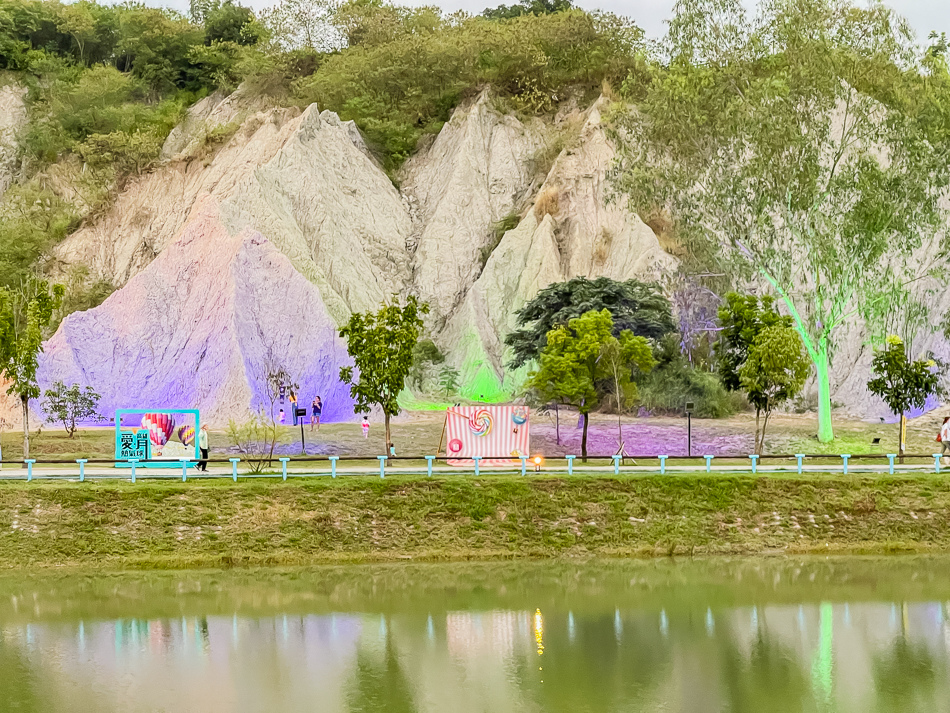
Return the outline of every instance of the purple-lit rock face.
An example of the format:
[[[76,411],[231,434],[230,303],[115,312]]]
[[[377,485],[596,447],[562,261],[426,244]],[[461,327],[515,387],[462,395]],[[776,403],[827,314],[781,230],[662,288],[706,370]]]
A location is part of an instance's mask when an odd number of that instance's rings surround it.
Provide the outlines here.
[[[108,418],[116,408],[199,408],[204,422],[224,426],[230,418],[241,421],[259,407],[270,408],[264,385],[266,374],[280,366],[300,385],[299,404],[306,407],[318,393],[324,401],[323,418],[328,421],[353,418],[352,402],[338,378],[339,368],[348,361],[345,346],[326,311],[318,288],[296,271],[287,258],[258,233],[249,229],[233,237],[221,226],[215,205],[207,204],[177,240],[121,290],[95,309],[70,315],[44,347],[39,374],[41,389],[57,380],[91,386],[102,395],[100,412]]]

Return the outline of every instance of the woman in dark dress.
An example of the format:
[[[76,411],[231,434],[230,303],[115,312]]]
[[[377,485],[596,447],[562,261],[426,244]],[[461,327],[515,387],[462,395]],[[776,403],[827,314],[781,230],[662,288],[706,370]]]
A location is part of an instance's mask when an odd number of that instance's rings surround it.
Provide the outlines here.
[[[315,430],[313,429],[315,424],[318,431],[319,429],[320,421],[320,417],[322,413],[322,403],[321,398],[318,394],[314,399],[312,403],[311,431]]]

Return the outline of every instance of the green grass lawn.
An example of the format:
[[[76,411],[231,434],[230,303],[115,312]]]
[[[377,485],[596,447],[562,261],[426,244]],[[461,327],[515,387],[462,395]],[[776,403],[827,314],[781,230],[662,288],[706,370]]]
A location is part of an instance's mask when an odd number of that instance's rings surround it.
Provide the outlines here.
[[[860,476],[786,477],[717,476],[639,477],[611,476],[529,477],[495,475],[486,478],[354,477],[318,480],[180,483],[0,483],[0,567],[182,568],[402,560],[432,560],[794,552],[856,552],[861,553],[950,551],[950,479],[942,476],[866,477]]]

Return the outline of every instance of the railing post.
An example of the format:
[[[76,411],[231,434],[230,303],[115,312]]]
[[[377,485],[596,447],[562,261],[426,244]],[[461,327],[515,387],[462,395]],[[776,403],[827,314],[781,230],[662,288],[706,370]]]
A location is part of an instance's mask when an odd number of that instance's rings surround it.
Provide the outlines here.
[[[848,462],[852,454],[840,454],[843,461],[843,474],[848,474]]]
[[[757,473],[757,463],[760,455],[755,454],[751,454],[747,457],[749,457],[751,461],[751,471],[753,474]]]
[[[331,464],[331,477],[336,479],[337,475],[337,462],[340,456],[328,456]]]
[[[614,474],[617,475],[619,474],[620,463],[621,457],[620,455],[613,455],[612,458],[614,462]]]
[[[519,456],[521,463],[521,475],[526,477],[526,468],[528,457],[524,455]]]
[[[666,461],[669,456],[667,455],[659,455],[658,458],[660,461],[660,470],[661,474],[666,474]]]
[[[940,461],[942,454],[938,454],[934,453],[936,454],[932,454],[934,458],[935,464],[934,463],[935,469],[935,473],[940,473]]]
[[[568,471],[568,475],[573,475],[573,462],[576,457],[575,455],[566,455],[565,458],[567,461]]]
[[[889,462],[889,474],[895,474],[895,459],[897,456],[897,454],[885,454]]]
[[[806,454],[795,454],[797,462],[797,472],[800,476],[803,472],[803,460]]]
[[[240,460],[240,458],[228,458],[232,465],[232,477],[234,482],[237,482],[238,479],[237,464]]]
[[[187,482],[187,476],[188,458],[181,458],[182,468],[182,482]]]
[[[479,465],[482,457],[480,456],[473,456],[474,464],[474,472],[475,476],[480,476],[480,469]]]
[[[427,462],[427,477],[432,477],[433,471],[433,462],[436,456],[426,455],[425,458]]]
[[[713,455],[704,455],[703,458],[705,459],[706,463],[706,472],[709,473],[711,472],[711,461],[713,460],[715,456]]]
[[[285,482],[287,479],[287,464],[290,459],[289,457],[280,457],[279,460],[282,464],[282,478]]]
[[[385,479],[385,464],[388,456],[377,456],[380,462],[380,477]]]
[[[136,481],[136,470],[138,459],[129,459],[131,466],[131,482],[134,484]]]
[[[33,464],[37,461],[34,459],[27,459],[24,461],[27,465],[27,471],[28,469],[27,478],[28,482],[32,480],[32,474]]]
[[[78,459],[75,461],[79,464],[80,478],[80,482],[84,482],[84,466],[88,459]]]

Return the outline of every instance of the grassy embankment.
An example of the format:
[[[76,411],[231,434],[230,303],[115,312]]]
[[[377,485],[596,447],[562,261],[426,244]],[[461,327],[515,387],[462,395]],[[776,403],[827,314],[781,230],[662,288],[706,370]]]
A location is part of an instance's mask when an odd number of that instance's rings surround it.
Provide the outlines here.
[[[806,478],[731,476],[517,478],[504,476],[442,479],[356,477],[285,483],[262,481],[234,484],[224,480],[202,484],[0,484],[0,563],[5,567],[184,568],[399,560],[446,560],[530,557],[651,556],[699,554],[791,552],[846,552],[865,553],[950,551],[950,477],[870,477],[838,475]]]

